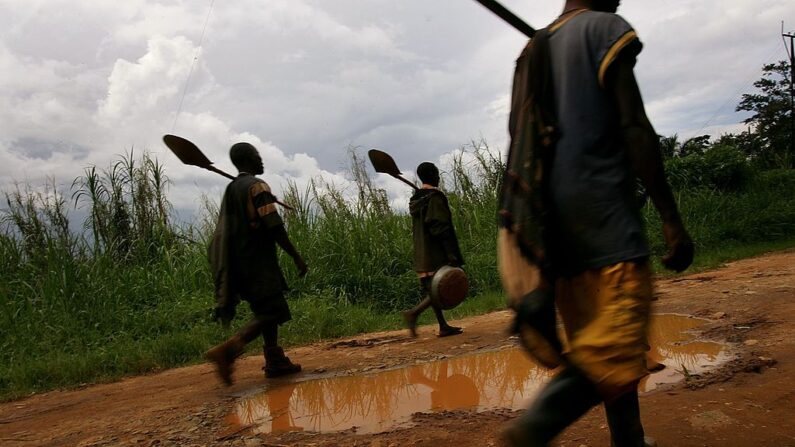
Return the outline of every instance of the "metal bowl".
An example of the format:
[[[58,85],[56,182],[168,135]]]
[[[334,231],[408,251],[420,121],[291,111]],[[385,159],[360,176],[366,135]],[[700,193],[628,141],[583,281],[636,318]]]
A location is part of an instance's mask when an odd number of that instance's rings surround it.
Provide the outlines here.
[[[468,292],[468,279],[466,273],[461,268],[449,266],[443,266],[436,271],[431,282],[431,301],[438,307],[444,310],[452,309],[458,306],[465,299]]]

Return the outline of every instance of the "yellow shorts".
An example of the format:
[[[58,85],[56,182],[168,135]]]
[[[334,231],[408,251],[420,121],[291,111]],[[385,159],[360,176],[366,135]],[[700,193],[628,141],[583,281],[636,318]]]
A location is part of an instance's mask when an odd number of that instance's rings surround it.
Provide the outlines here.
[[[609,399],[632,389],[639,380],[648,374],[645,359],[649,347],[647,338],[652,296],[651,270],[647,262],[622,262],[614,265],[586,271],[577,276],[558,280],[556,287],[556,302],[564,325],[567,342],[566,357],[571,364],[577,367],[596,384],[604,398]]]

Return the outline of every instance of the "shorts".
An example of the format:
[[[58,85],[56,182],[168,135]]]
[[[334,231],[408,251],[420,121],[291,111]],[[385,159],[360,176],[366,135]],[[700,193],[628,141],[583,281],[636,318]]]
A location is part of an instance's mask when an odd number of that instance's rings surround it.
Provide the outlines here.
[[[574,277],[559,279],[556,284],[556,301],[564,326],[567,341],[565,354],[568,362],[579,369],[594,382],[605,399],[618,396],[633,389],[639,380],[648,374],[646,366],[646,353],[649,349],[647,336],[653,295],[650,268],[647,261],[638,262],[628,261],[596,269],[588,270]]]
[[[263,321],[274,323],[280,325],[292,319],[290,310],[285,295],[281,293],[254,297],[243,297],[243,300],[248,302],[252,312],[257,318]]]

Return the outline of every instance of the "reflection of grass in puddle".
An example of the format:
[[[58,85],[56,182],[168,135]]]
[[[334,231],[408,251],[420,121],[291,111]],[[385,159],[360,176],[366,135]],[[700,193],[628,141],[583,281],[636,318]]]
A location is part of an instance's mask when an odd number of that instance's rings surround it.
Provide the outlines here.
[[[655,315],[649,331],[650,349],[650,357],[667,365],[667,368],[644,379],[641,383],[641,390],[646,392],[654,390],[660,385],[674,383],[705,371],[709,368],[721,363],[728,359],[724,346],[716,342],[694,341],[693,330],[703,324],[705,320],[679,315]]]
[[[407,370],[396,370],[380,374],[361,377],[352,377],[341,379],[326,379],[321,381],[307,382],[299,386],[294,403],[291,407],[303,414],[313,415],[309,418],[313,426],[324,426],[323,418],[327,418],[332,425],[358,418],[368,417],[380,421],[389,420],[393,414],[393,402],[399,400],[417,398],[416,390],[405,386],[407,382]]]
[[[547,373],[531,364],[520,351],[511,351],[474,355],[365,376],[315,380],[282,387],[243,401],[238,407],[241,423],[260,423],[262,431],[269,431],[265,424],[285,416],[309,425],[305,428],[317,431],[348,428],[352,425],[377,425],[384,421],[396,421],[409,418],[413,412],[464,409],[475,410],[505,406],[511,407],[525,398],[531,382],[537,386],[547,377]],[[430,405],[420,406],[430,400]],[[275,422],[270,429],[275,430]]]
[[[538,368],[517,349],[471,355],[369,375],[314,380],[281,386],[264,394],[243,400],[237,408],[240,424],[260,424],[258,431],[310,430],[315,431],[340,431],[356,426],[361,433],[383,430],[410,420],[414,412],[436,411],[461,409],[480,410],[503,407],[520,409],[550,375],[548,371]],[[651,357],[670,366],[645,380],[640,389],[648,391],[663,383],[677,382],[682,376],[699,372],[719,362],[724,354],[720,344],[694,341],[690,331],[701,324],[700,320],[679,316],[656,316],[650,329]]]

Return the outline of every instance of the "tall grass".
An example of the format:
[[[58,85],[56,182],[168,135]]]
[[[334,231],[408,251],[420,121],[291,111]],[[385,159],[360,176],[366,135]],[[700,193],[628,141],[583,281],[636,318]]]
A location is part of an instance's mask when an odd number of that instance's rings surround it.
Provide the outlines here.
[[[213,304],[211,280],[206,259],[206,244],[213,226],[218,203],[211,199],[203,201],[204,212],[193,225],[176,226],[167,199],[168,179],[160,164],[146,154],[128,154],[104,169],[90,167],[66,189],[51,183],[39,191],[23,184],[6,193],[0,224],[0,399],[14,398],[36,391],[104,380],[200,361],[202,351],[229,334],[209,320]],[[310,265],[310,275],[299,281],[288,259],[281,259],[293,291],[290,296],[294,319],[281,334],[286,345],[401,326],[396,310],[415,304],[420,295],[411,263],[410,219],[405,212],[391,208],[385,192],[376,186],[359,152],[351,152],[349,172],[353,187],[347,191],[317,179],[305,191],[288,183],[284,197],[298,209],[284,215],[289,234]],[[678,192],[682,213],[698,245],[700,259],[712,260],[727,247],[788,243],[795,239],[795,171],[758,172],[743,190],[728,192],[699,189]],[[503,167],[501,159],[482,142],[476,142],[453,154],[443,179],[474,288],[473,298],[452,313],[454,317],[480,313],[503,306],[495,260],[496,190]],[[644,209],[653,250],[658,254],[664,251],[653,209]],[[76,208],[86,217],[81,231],[69,222]],[[237,325],[245,321],[247,312],[242,306]]]
[[[697,261],[710,257],[712,253],[729,248],[780,241],[789,241],[795,238],[795,170],[773,170],[754,173],[744,190],[736,192],[726,192],[705,188],[681,190],[676,193],[681,214],[696,244]],[[656,255],[661,255],[666,251],[660,230],[661,223],[651,204],[645,206],[644,213],[651,250]]]

